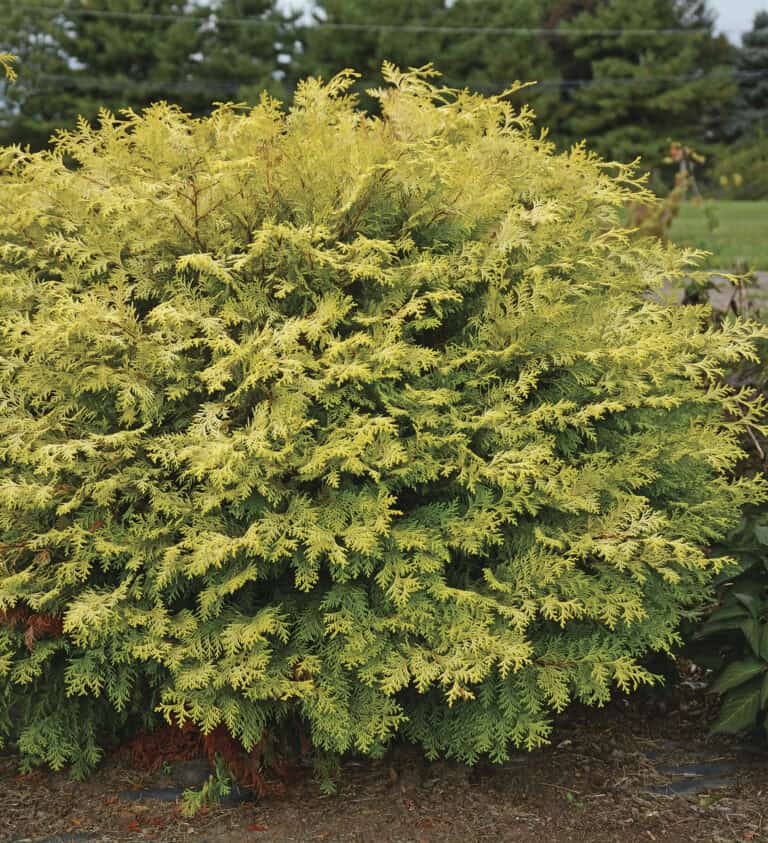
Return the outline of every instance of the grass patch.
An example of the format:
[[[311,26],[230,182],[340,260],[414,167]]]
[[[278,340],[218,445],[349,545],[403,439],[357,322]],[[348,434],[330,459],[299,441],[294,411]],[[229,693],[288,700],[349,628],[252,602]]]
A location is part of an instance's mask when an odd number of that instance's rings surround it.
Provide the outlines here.
[[[768,201],[740,201],[706,200],[698,205],[686,201],[671,227],[670,239],[681,245],[709,251],[713,254],[707,259],[707,267],[726,270],[731,270],[745,263],[748,269],[768,270]]]

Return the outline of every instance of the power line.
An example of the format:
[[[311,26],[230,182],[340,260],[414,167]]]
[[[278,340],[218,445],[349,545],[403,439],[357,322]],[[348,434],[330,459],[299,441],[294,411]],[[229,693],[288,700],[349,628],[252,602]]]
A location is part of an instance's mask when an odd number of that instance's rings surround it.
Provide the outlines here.
[[[705,74],[696,72],[682,75],[668,76],[606,77],[579,79],[542,80],[539,85],[548,87],[554,85],[559,85],[563,87],[589,87],[597,85],[630,85],[646,83],[669,83],[720,80],[746,81],[768,77],[768,70],[759,70],[757,71],[731,71]]]
[[[235,95],[242,86],[256,84],[261,80],[231,79],[184,80],[164,83],[157,81],[145,82],[113,77],[103,77],[45,74],[29,77],[35,83],[51,83],[40,87],[50,88],[55,85],[83,90],[93,90],[125,92],[133,89],[146,93],[171,94],[218,94]],[[671,84],[691,82],[721,80],[746,81],[768,78],[768,70],[759,70],[670,76],[584,78],[580,79],[557,78],[543,79],[536,83],[537,88],[587,88],[600,85],[619,86],[651,84]],[[449,87],[468,88],[489,93],[508,89],[508,84],[495,79],[479,85],[459,83],[443,79]],[[357,85],[365,85],[364,80]]]
[[[693,36],[710,34],[710,30],[703,28],[639,28],[589,29],[542,27],[451,26],[447,25],[415,24],[331,22],[320,20],[300,27],[311,29],[357,32],[369,31],[401,33],[468,34],[485,35],[577,37],[588,36]],[[66,8],[41,5],[22,4],[15,4],[16,9],[40,14],[89,17],[120,20],[153,21],[173,22],[196,19],[193,15],[80,8]],[[281,22],[265,17],[220,17],[214,13],[208,17],[200,15],[197,19],[202,23],[209,21],[217,25],[234,26],[275,27]]]

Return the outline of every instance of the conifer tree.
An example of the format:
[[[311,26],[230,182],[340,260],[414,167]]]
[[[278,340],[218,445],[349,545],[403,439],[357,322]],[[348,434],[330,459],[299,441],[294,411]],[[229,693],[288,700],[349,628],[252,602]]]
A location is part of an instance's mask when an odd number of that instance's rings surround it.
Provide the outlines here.
[[[517,100],[531,103],[541,119],[556,121],[561,71],[554,57],[553,45],[560,39],[544,36],[544,28],[554,28],[549,3],[536,0],[455,0],[443,15],[444,24],[453,30],[444,37],[440,57],[440,66],[448,84],[488,93],[498,93],[517,80],[538,83],[520,92]]]
[[[223,730],[251,752],[282,724],[302,723],[318,753],[379,753],[398,732],[434,755],[502,760],[513,746],[536,747],[549,738],[553,715],[575,699],[595,706],[652,678],[640,660],[675,644],[679,622],[704,599],[721,564],[705,548],[737,523],[742,505],[764,496],[761,480],[733,479],[744,429],[761,423],[762,405],[722,382],[724,369],[753,352],[754,327],[738,319],[707,329],[703,307],[672,308],[648,293],[687,271],[691,256],[659,243],[638,243],[619,227],[622,206],[641,187],[628,167],[608,168],[581,146],[559,155],[510,101],[436,87],[429,75],[386,67],[379,118],[365,117],[348,94],[354,75],[302,83],[287,111],[267,96],[250,111],[225,105],[203,120],[165,104],[79,126],[46,152],[2,151],[0,175],[0,733],[17,740],[26,764],[71,765],[80,776],[97,763],[106,739],[160,716],[211,733]]]
[[[4,91],[4,107],[0,116],[0,141],[28,143],[40,149],[57,128],[74,126],[80,114],[93,121],[101,106],[117,109],[126,107],[141,108],[161,98],[173,102],[193,114],[209,113],[211,101],[250,99],[253,104],[264,87],[278,93],[282,89],[274,75],[279,69],[277,55],[292,48],[286,28],[290,19],[277,11],[274,0],[212,0],[191,4],[170,0],[138,4],[127,0],[78,0],[61,8],[13,0],[0,0],[0,12],[3,22],[0,44],[17,55],[23,70],[17,85]],[[225,23],[247,18],[253,23]]]
[[[355,87],[363,107],[369,110],[378,108],[377,100],[368,96],[365,90],[379,83],[381,63],[387,59],[404,67],[419,67],[444,54],[447,34],[423,28],[445,26],[446,0],[380,0],[374,6],[366,0],[322,0],[312,5],[312,23],[300,28],[298,33],[302,46],[291,67],[294,83],[308,75],[329,79],[345,67],[354,66],[361,75]],[[446,72],[450,77],[453,68],[449,66]]]
[[[743,35],[741,48],[738,54],[737,67],[739,74],[740,99],[738,111],[738,129],[744,133],[752,133],[759,128],[768,133],[768,11],[755,14],[752,29]]]
[[[731,49],[724,36],[716,37],[713,32],[714,18],[707,4],[701,0],[609,0],[577,16],[569,25],[575,32],[584,31],[584,37],[573,37],[571,43],[575,59],[585,64],[581,75],[586,83],[565,94],[571,106],[566,125],[576,138],[589,137],[601,153],[620,160],[631,160],[641,154],[649,164],[659,160],[671,139],[699,145],[718,139],[716,131],[725,119],[735,92],[732,74]]]

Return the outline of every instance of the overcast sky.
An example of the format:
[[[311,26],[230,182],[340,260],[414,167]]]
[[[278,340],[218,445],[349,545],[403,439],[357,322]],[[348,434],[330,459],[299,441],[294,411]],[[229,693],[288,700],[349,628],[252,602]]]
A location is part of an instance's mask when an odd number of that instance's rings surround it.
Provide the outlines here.
[[[718,13],[717,23],[719,29],[726,31],[732,41],[740,41],[740,34],[751,28],[752,21],[755,13],[761,10],[768,10],[768,0],[710,0],[710,4]]]

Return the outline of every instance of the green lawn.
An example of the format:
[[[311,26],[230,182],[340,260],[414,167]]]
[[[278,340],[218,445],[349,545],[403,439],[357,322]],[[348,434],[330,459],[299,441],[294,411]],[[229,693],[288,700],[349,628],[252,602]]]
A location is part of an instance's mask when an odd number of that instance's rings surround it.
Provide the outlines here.
[[[671,228],[670,237],[676,243],[709,251],[713,253],[707,262],[707,267],[727,270],[734,269],[740,262],[746,263],[749,269],[768,270],[768,201],[735,201],[705,200],[701,205],[685,202]],[[710,220],[715,224],[712,229]]]

